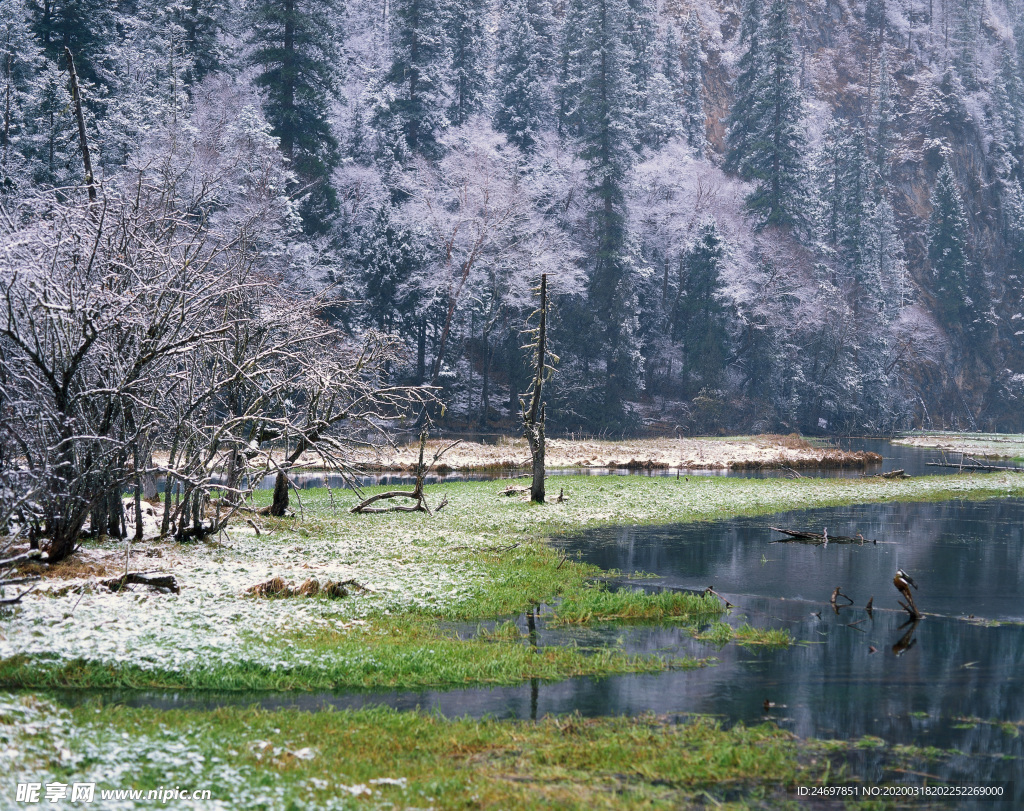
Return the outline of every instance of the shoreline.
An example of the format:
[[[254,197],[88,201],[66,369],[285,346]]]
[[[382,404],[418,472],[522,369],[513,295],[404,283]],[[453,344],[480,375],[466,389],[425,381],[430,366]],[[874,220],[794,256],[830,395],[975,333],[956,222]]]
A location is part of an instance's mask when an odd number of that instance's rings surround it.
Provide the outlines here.
[[[983,459],[1024,459],[1024,434],[1001,434],[945,432],[929,432],[898,437],[892,440],[894,444],[910,447],[929,449]]]
[[[546,443],[546,466],[551,469],[690,470],[847,468],[866,469],[882,463],[882,457],[875,453],[816,446],[799,436],[761,435],[729,438],[664,438],[615,441],[607,440],[576,440],[549,438]],[[507,437],[494,444],[460,442],[449,449],[433,469],[437,472],[531,469],[531,458],[526,439]],[[385,450],[378,459],[365,458],[358,461],[356,466],[369,472],[413,472],[418,461],[418,444],[408,444],[389,452]],[[452,440],[428,440],[427,455],[430,459],[434,453],[452,444]]]

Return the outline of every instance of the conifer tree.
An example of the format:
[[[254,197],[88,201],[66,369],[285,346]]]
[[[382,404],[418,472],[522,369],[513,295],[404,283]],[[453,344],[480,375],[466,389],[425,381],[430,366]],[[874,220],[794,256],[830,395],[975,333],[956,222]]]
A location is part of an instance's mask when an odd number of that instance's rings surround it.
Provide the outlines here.
[[[438,137],[447,124],[445,89],[450,59],[447,31],[449,20],[447,6],[440,0],[394,0],[390,18],[391,64],[385,79],[390,92],[376,119],[376,127],[384,130],[393,129],[401,133],[410,154],[434,155],[438,153]]]
[[[865,23],[869,30],[878,32],[880,36],[884,36],[887,18],[886,0],[866,0],[865,5]]]
[[[1024,178],[1024,92],[1018,60],[1015,52],[1007,46],[1001,55],[1000,68],[993,81],[992,92],[992,141],[989,153],[995,162],[998,174],[1003,180]]]
[[[548,78],[553,77],[556,73],[558,62],[558,44],[560,33],[560,24],[554,13],[552,0],[527,0],[527,7],[530,24],[538,39],[537,55],[538,59],[537,69],[543,77]]]
[[[301,208],[306,229],[313,231],[322,231],[337,208],[337,199],[330,181],[330,174],[340,160],[338,144],[330,123],[330,106],[338,78],[339,62],[335,44],[341,33],[333,0],[258,0],[249,8],[250,48],[249,60],[256,69],[255,83],[266,91],[265,112],[283,151],[305,194]]]
[[[38,42],[30,27],[28,13],[24,0],[0,0],[0,194],[11,193],[19,187],[27,187],[29,182],[25,157],[29,148],[30,124],[28,116],[44,57]]]
[[[683,74],[680,62],[680,47],[675,28],[670,22],[666,28],[662,46],[662,73],[670,84],[675,94],[681,99],[681,92],[683,85]]]
[[[695,242],[682,260],[684,271],[683,285],[671,315],[672,338],[682,343],[685,358],[683,371],[688,392],[692,395],[704,389],[715,389],[720,385],[728,354],[728,314],[723,295],[722,267],[724,262],[724,244],[713,219],[700,225]]]
[[[451,55],[450,78],[452,85],[449,119],[456,126],[464,124],[472,114],[481,109],[487,84],[487,74],[490,46],[487,28],[489,5],[486,0],[461,0],[451,4],[448,11],[448,31]]]
[[[653,0],[626,0],[626,7],[622,38],[627,50],[629,69],[632,79],[632,87],[634,95],[634,109],[637,115],[637,124],[641,126],[647,111],[649,95],[657,64],[657,23],[655,17],[655,6]]]
[[[704,92],[703,81],[704,76],[701,45],[701,27],[695,11],[691,11],[686,23],[685,32],[686,64],[682,78],[683,112],[683,128],[687,142],[698,156],[702,156],[707,145],[706,124],[703,97]]]
[[[77,130],[75,126],[71,95],[68,89],[66,73],[56,64],[47,58],[38,77],[36,88],[28,107],[25,150],[33,183],[44,188],[57,188],[75,184],[81,177],[81,161],[77,152]]]
[[[763,73],[762,32],[761,4],[759,0],[744,0],[740,33],[740,46],[746,46],[738,66],[739,70],[733,85],[732,104],[727,118],[726,153],[723,166],[726,170],[738,174],[747,180],[752,177],[749,163],[754,149],[754,144],[758,136],[759,124],[755,113],[759,80]]]
[[[116,28],[115,8],[108,0],[29,0],[29,6],[33,14],[33,28],[48,57],[61,65],[65,47],[71,50],[75,60],[76,71],[84,82],[94,82],[97,78],[100,57],[105,46],[113,39]]]
[[[745,164],[746,172],[756,183],[756,188],[747,198],[747,206],[757,219],[760,226],[800,227],[804,224],[807,208],[804,159],[806,141],[802,127],[802,100],[797,81],[797,64],[787,4],[786,0],[774,0],[763,28],[763,56],[757,77],[751,114],[753,138]]]
[[[229,27],[229,19],[231,11],[230,0],[185,0],[171,6],[169,10],[174,15],[176,22],[184,29],[185,45],[191,59],[191,83],[198,83],[211,72],[221,69],[224,65],[226,50],[221,34]]]
[[[932,210],[927,228],[928,252],[934,280],[934,289],[939,311],[948,326],[960,329],[971,319],[973,308],[969,295],[969,226],[961,197],[952,168],[947,159],[939,170],[931,197]]]
[[[541,74],[541,39],[534,30],[527,0],[516,0],[503,16],[498,31],[497,63],[495,77],[496,102],[495,126],[498,131],[505,133],[510,142],[525,150],[532,149],[545,117],[545,100]]]
[[[878,177],[882,184],[887,183],[891,174],[890,162],[894,136],[895,110],[893,81],[889,71],[887,50],[883,47],[879,60],[878,98],[874,110],[872,132],[874,161]]]
[[[578,135],[581,130],[580,105],[583,93],[587,5],[584,0],[568,0],[562,31],[557,92],[558,132],[562,135]]]
[[[634,280],[634,252],[627,235],[625,204],[625,185],[635,157],[636,131],[631,100],[635,97],[630,69],[632,55],[623,38],[628,10],[624,0],[592,0],[586,7],[582,95],[579,110],[583,158],[586,162],[594,205],[591,212],[595,244],[589,287],[589,301],[602,333],[606,365],[605,407],[610,414],[619,410],[623,398],[637,383],[639,350],[636,344],[639,329],[633,327],[637,310]]]
[[[365,289],[366,317],[370,325],[389,333],[408,325],[413,317],[415,302],[415,287],[409,283],[419,270],[420,264],[413,248],[410,233],[395,221],[391,202],[385,202],[378,210],[372,224],[364,238],[358,257]]]

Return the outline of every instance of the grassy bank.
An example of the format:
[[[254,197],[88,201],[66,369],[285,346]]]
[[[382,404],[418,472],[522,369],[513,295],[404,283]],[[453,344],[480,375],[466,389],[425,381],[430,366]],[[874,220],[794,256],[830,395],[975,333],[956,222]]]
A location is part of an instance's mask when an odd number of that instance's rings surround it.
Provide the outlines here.
[[[437,808],[442,809],[669,809],[717,806],[736,808],[798,808],[795,786],[853,784],[842,765],[855,749],[870,748],[879,769],[891,774],[923,774],[968,756],[963,753],[888,745],[878,737],[852,741],[802,741],[772,725],[724,727],[719,721],[700,716],[681,721],[652,715],[591,719],[574,716],[542,719],[538,722],[456,719],[382,708],[315,712],[228,707],[212,711],[140,709],[89,701],[68,710],[46,697],[0,693],[0,765],[24,782],[96,783],[96,800],[102,808],[152,807],[155,801],[101,800],[101,792],[114,789],[210,791],[209,801],[164,800],[163,807],[217,809]],[[0,781],[0,805],[16,807],[13,781]]]
[[[443,719],[422,714],[379,709],[311,713],[230,708],[207,712],[136,709],[92,703],[68,711],[41,697],[0,695],[0,765],[15,767],[20,780],[97,783],[97,802],[103,789],[209,789],[211,801],[170,803],[169,807],[281,809],[394,807],[559,809],[677,808],[718,799],[786,800],[788,787],[820,781],[827,772],[826,761],[808,752],[789,734],[769,726],[723,728],[718,722],[699,718],[681,726],[656,717],[589,719],[569,717],[532,723]],[[14,807],[13,783],[0,780],[0,800]]]
[[[430,488],[432,500],[447,494],[449,505],[438,514],[352,515],[353,494],[306,491],[301,518],[263,520],[260,536],[245,524],[206,544],[147,543],[135,548],[131,568],[173,571],[182,588],[179,595],[138,592],[113,595],[96,585],[103,572],[124,571],[125,544],[91,544],[81,556],[80,571],[70,568],[0,619],[0,686],[148,687],[255,690],[392,689],[520,682],[531,677],[553,680],[576,675],[652,671],[684,664],[677,661],[567,648],[533,651],[521,640],[456,637],[440,628],[438,620],[482,621],[514,616],[537,605],[557,606],[554,621],[577,623],[643,621],[707,624],[702,609],[673,603],[674,597],[605,592],[591,583],[597,569],[563,557],[543,540],[553,534],[606,524],[691,521],[869,501],[977,498],[1024,494],[1024,478],[1010,473],[903,480],[748,479],[611,477],[558,479],[569,500],[556,504],[534,505],[500,496],[501,482],[461,483]],[[246,593],[249,588],[274,576],[296,585],[310,579],[358,582],[342,600],[319,597],[259,598]]]

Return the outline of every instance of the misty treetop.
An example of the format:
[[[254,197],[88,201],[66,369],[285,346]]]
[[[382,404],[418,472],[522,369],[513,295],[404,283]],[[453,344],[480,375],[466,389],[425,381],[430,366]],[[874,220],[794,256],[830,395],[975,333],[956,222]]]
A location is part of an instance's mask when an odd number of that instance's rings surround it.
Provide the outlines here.
[[[1020,429],[1024,382],[1024,2],[872,0],[823,5],[798,1],[510,0],[283,0],[136,2],[0,0],[0,222],[6,295],[24,295],[10,280],[43,273],[47,254],[69,273],[67,233],[105,245],[110,224],[149,221],[152,248],[135,247],[125,269],[158,286],[154,270],[197,244],[196,279],[223,272],[257,297],[235,311],[258,317],[270,301],[312,301],[305,315],[350,349],[383,335],[379,386],[435,385],[451,426],[510,428],[532,375],[522,333],[541,273],[550,279],[549,344],[560,360],[548,387],[548,430],[772,431],[880,431],[912,426]],[[89,211],[64,49],[71,50],[80,80],[83,118],[103,199],[100,225]],[[282,392],[274,419],[299,421]],[[9,338],[0,341],[8,369],[20,368]],[[156,293],[131,299],[148,308],[163,300]],[[176,238],[155,232],[171,221]],[[57,273],[48,284],[75,286]]]

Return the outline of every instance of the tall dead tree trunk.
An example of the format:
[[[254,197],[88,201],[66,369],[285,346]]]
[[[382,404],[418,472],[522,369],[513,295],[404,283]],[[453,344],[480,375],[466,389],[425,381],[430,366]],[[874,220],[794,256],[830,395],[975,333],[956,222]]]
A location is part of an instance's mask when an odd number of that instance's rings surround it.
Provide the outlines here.
[[[538,503],[545,503],[545,407],[541,401],[546,369],[546,326],[547,304],[546,274],[542,274],[540,293],[539,324],[535,332],[536,336],[534,343],[536,368],[530,405],[527,410],[525,402],[521,401],[524,432],[530,448],[532,459],[532,480],[530,494],[531,501]]]
[[[71,51],[65,46],[65,55],[69,73],[69,80],[79,132],[79,137],[89,199],[91,207],[95,205],[97,198],[84,118],[81,101],[80,89]]]

